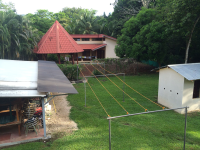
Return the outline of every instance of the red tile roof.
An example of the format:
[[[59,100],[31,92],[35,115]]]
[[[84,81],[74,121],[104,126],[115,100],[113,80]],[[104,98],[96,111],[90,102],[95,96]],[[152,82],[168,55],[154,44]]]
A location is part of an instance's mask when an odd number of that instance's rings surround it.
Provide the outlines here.
[[[47,54],[64,53],[76,53],[83,52],[83,50],[69,34],[60,24],[58,21],[55,21],[55,22],[47,32],[42,38],[38,44],[38,47],[33,50],[35,52],[33,53],[42,54]]]
[[[118,40],[116,38],[102,34],[71,34],[72,38],[105,38],[103,37],[109,38],[114,40]]]
[[[105,47],[107,44],[79,44],[80,47],[85,50],[85,49],[89,49],[94,51],[95,50]]]

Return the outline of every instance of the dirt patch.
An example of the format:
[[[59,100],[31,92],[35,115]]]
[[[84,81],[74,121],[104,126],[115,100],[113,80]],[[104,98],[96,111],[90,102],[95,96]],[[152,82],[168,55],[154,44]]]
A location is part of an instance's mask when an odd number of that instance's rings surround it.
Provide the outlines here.
[[[47,134],[51,134],[52,138],[58,138],[64,135],[68,135],[72,133],[73,131],[78,129],[77,126],[77,125],[74,121],[70,120],[69,116],[71,107],[66,99],[67,96],[65,95],[61,96],[58,96],[51,100],[49,104],[51,105],[51,111],[46,111],[46,120]],[[58,93],[53,93],[53,95],[56,95]],[[55,107],[54,109],[54,105],[55,104]],[[54,100],[54,104],[53,104],[53,102]],[[56,112],[55,110],[56,107]],[[60,92],[59,94],[61,94]]]

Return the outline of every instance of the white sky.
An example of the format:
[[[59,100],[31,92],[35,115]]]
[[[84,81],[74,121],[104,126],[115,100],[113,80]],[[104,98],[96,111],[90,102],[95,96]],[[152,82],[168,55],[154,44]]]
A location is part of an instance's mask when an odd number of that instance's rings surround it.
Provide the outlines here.
[[[114,3],[115,0],[2,0],[4,4],[5,3],[9,3],[10,2],[14,3],[16,9],[18,14],[24,14],[24,15],[28,13],[34,13],[39,9],[47,9],[48,11],[56,13],[62,10],[62,8],[67,7],[71,8],[74,7],[78,8],[79,7],[86,9],[92,9],[97,10],[97,15],[103,15],[103,12],[106,12],[107,15],[113,12],[113,5],[110,5],[110,3]]]

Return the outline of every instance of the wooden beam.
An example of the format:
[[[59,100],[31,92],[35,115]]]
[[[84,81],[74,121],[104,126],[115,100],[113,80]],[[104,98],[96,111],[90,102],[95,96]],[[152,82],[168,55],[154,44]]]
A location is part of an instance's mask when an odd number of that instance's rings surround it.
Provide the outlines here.
[[[74,64],[74,54],[72,54],[72,64]]]
[[[77,65],[78,63],[78,52],[77,54]]]
[[[59,64],[61,64],[60,59],[60,54],[57,54],[58,58]]]

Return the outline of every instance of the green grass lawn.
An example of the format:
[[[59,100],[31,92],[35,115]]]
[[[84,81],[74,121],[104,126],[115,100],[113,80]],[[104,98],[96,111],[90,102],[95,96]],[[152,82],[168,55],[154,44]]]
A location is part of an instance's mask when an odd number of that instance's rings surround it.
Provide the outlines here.
[[[172,111],[163,112],[127,117],[115,119],[111,121],[112,129],[112,149],[117,150],[130,150],[134,149],[145,150],[163,150],[174,149],[176,150],[183,149],[184,131],[184,121],[185,116]],[[87,150],[92,149],[99,150],[103,149],[107,150],[109,147],[109,128],[106,114],[87,84],[87,107],[85,107],[84,84],[80,83],[73,86],[78,90],[79,94],[67,96],[72,107],[70,116],[78,125],[79,130],[75,131],[72,135],[63,137],[52,142],[46,143],[46,144],[38,142],[25,144],[10,148],[11,149],[21,150],[26,149],[59,149],[64,150],[68,149],[77,150]],[[156,102],[157,101],[158,85],[158,74],[150,74],[152,75],[130,76],[126,76],[126,83],[147,97]],[[90,78],[89,82],[103,105],[110,116],[126,115],[126,113],[104,89],[95,78]],[[188,115],[187,126],[186,149],[200,149],[200,113],[193,113]],[[105,78],[98,78],[110,92],[130,114],[140,112],[144,112],[144,109],[137,104],[127,96],[125,94],[125,102],[123,102],[123,93],[108,80]],[[163,109],[142,97],[126,86],[125,87],[125,92],[126,92],[143,106],[150,111]],[[123,83],[115,77],[110,77],[110,79],[116,83],[119,87],[123,88]],[[123,79],[122,75],[120,78]]]

